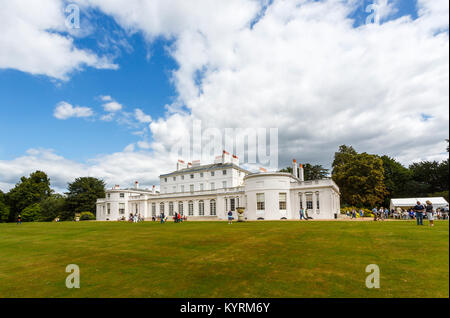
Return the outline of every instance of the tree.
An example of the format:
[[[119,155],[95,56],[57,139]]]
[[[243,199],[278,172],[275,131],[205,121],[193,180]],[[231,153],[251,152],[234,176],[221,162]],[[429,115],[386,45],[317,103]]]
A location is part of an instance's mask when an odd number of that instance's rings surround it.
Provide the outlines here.
[[[10,210],[9,206],[6,203],[6,197],[4,193],[0,190],[0,223],[7,222],[9,218]]]
[[[61,216],[62,219],[73,219],[76,213],[87,212],[85,211],[92,212],[94,215],[96,211],[96,199],[105,197],[105,182],[99,179],[91,177],[82,177],[77,179],[72,183],[68,183],[68,190],[66,202],[67,203],[66,207],[67,213]]]
[[[358,154],[353,148],[342,145],[335,154],[335,158],[333,164],[332,178],[340,188],[342,203],[357,206],[363,206],[370,207],[383,202],[384,198],[387,193],[384,183],[384,172],[382,159],[378,156],[365,153]]]
[[[312,165],[308,163],[307,163],[303,165],[304,169],[304,176],[305,180],[316,180],[328,178],[329,170],[325,168],[321,165]],[[292,173],[292,167],[288,167],[281,169],[280,172],[283,172]]]
[[[384,176],[384,182],[387,191],[387,195],[384,201],[385,205],[389,204],[390,199],[394,197],[398,198],[402,197],[406,197],[410,195],[412,190],[416,185],[413,183],[411,171],[398,162],[394,159],[385,155],[381,157],[383,162]]]
[[[66,201],[65,197],[59,194],[52,194],[51,196],[45,199],[40,203],[41,207],[41,214],[40,221],[45,222],[52,221],[56,218],[61,216],[67,214],[66,209]]]
[[[36,222],[40,221],[41,217],[41,213],[42,209],[40,204],[39,203],[35,203],[27,207],[20,213],[24,222]]]
[[[7,193],[7,202],[10,207],[9,221],[13,221],[24,209],[36,203],[40,203],[44,199],[50,196],[53,191],[50,187],[50,180],[44,172],[40,171],[37,171],[30,174],[30,177],[22,177],[20,182],[16,184],[16,186]]]

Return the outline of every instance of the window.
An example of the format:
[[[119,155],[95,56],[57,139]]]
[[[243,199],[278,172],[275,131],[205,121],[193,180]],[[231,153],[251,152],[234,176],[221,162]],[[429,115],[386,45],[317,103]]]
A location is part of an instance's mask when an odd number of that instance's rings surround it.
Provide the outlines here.
[[[279,209],[282,210],[286,210],[286,199],[287,201],[286,197],[287,197],[286,193],[279,193]]]
[[[111,194],[109,192],[107,196],[109,199],[111,196]]]
[[[212,216],[216,216],[216,202],[213,198],[211,201],[210,199],[210,215]]]
[[[189,216],[193,216],[194,215],[193,211],[194,213],[193,208],[193,201],[189,201],[188,204],[188,214]]]
[[[257,195],[256,193],[257,203],[257,210],[265,210],[265,198],[264,193],[258,193]]]
[[[233,197],[231,200],[230,198],[230,209],[231,211],[235,211],[235,205],[236,207],[235,200]]]
[[[185,190],[184,185],[181,185],[181,192],[184,192]]]
[[[215,171],[211,171],[211,176],[215,176]]]
[[[124,198],[125,196],[125,194],[124,193],[120,193],[120,198]]]
[[[202,200],[199,201],[199,207],[198,205],[199,210],[199,214],[200,216],[204,216],[204,201]]]
[[[190,192],[194,192],[194,184],[191,184],[190,187]]]
[[[203,191],[204,190],[204,186],[202,182],[200,185],[200,191]]]
[[[175,186],[174,185],[172,189],[174,194],[175,193],[177,192],[177,187]]]
[[[163,193],[167,193],[167,187],[164,187],[164,189]]]
[[[184,211],[184,209],[183,202],[181,201],[179,202],[178,203],[178,212],[183,215]]]
[[[223,175],[227,175],[227,170],[223,170],[222,173],[223,171]]]
[[[181,180],[184,180],[184,175],[182,175],[181,178]]]
[[[119,203],[119,214],[123,215],[124,213],[125,215],[125,203]]]
[[[201,179],[202,178],[204,177],[204,173],[202,171],[200,174]]]
[[[316,203],[317,213],[320,208],[320,205],[319,194],[317,191],[316,196]]]
[[[227,186],[227,181],[223,181],[222,184],[223,188],[226,188]]]
[[[111,211],[111,206],[109,202],[107,205],[107,214],[110,215]]]
[[[161,202],[160,205],[160,213],[164,213],[164,208],[165,210],[164,203],[165,202]]]
[[[164,179],[166,183],[168,180],[166,177],[165,179]]]
[[[191,174],[190,177],[192,179],[194,179],[194,174]]]
[[[169,216],[173,216],[174,214],[174,206],[173,202],[169,202]]]
[[[307,194],[306,197],[306,208],[309,209],[313,209],[313,205],[312,194]]]
[[[156,203],[152,203],[152,216],[156,216]]]
[[[176,181],[176,177],[173,177],[173,181]]]
[[[215,183],[213,182],[210,184],[211,190],[215,190]]]

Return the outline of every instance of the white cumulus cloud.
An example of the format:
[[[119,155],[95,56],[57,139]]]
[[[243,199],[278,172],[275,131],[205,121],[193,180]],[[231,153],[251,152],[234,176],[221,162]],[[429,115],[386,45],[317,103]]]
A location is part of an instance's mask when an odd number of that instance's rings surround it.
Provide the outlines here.
[[[91,108],[87,107],[75,106],[75,107],[68,103],[64,101],[61,101],[55,108],[54,113],[54,117],[58,119],[65,120],[74,117],[90,117],[94,115],[94,113]]]

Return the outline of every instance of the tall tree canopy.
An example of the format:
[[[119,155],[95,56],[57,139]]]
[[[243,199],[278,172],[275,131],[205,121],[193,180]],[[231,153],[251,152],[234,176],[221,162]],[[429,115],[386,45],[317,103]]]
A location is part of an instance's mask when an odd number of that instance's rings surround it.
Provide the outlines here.
[[[316,180],[328,178],[329,170],[325,168],[321,165],[312,165],[308,163],[307,163],[303,165],[304,169],[304,176],[305,180]],[[292,173],[292,167],[288,167],[281,169],[280,172],[285,172]]]
[[[7,222],[9,218],[10,210],[10,209],[6,202],[6,197],[4,193],[0,190],[0,222]]]
[[[365,153],[358,154],[353,148],[342,145],[335,154],[335,158],[333,164],[332,178],[340,188],[341,194],[341,199],[344,203],[356,206],[371,206],[382,203],[387,192],[384,183],[384,172],[382,159],[378,156]]]
[[[46,198],[50,196],[53,191],[50,187],[50,180],[45,172],[39,171],[31,173],[29,177],[22,177],[20,182],[7,194],[7,202],[10,208],[9,220],[11,221],[26,208],[36,203],[39,203]]]
[[[105,197],[105,182],[99,179],[91,177],[82,177],[77,179],[73,182],[68,184],[68,190],[66,202],[68,215],[63,216],[64,219],[69,219],[74,217],[75,213],[88,212],[96,213],[96,200],[99,198]]]

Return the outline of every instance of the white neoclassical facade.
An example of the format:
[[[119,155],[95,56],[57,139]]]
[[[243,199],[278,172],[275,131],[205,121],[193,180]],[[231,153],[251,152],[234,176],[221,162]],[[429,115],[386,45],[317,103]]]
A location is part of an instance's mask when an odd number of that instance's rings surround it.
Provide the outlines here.
[[[303,175],[303,167],[294,160],[293,165],[293,173],[269,172],[252,173],[240,167],[238,158],[224,151],[222,156],[218,156],[213,164],[201,165],[199,161],[187,164],[179,160],[175,171],[160,176],[160,191],[156,191],[155,185],[152,189],[139,189],[137,181],[134,188],[122,189],[118,186],[106,191],[106,198],[97,199],[97,209],[96,214],[97,220],[106,221],[114,221],[123,218],[128,219],[129,214],[139,214],[147,220],[153,217],[159,217],[162,213],[170,219],[177,211],[191,220],[225,220],[230,210],[236,218],[236,211],[238,207],[244,208],[246,220],[272,220],[299,219],[299,209],[304,208],[312,219],[333,219],[340,211],[339,187],[330,179],[305,181]]]

